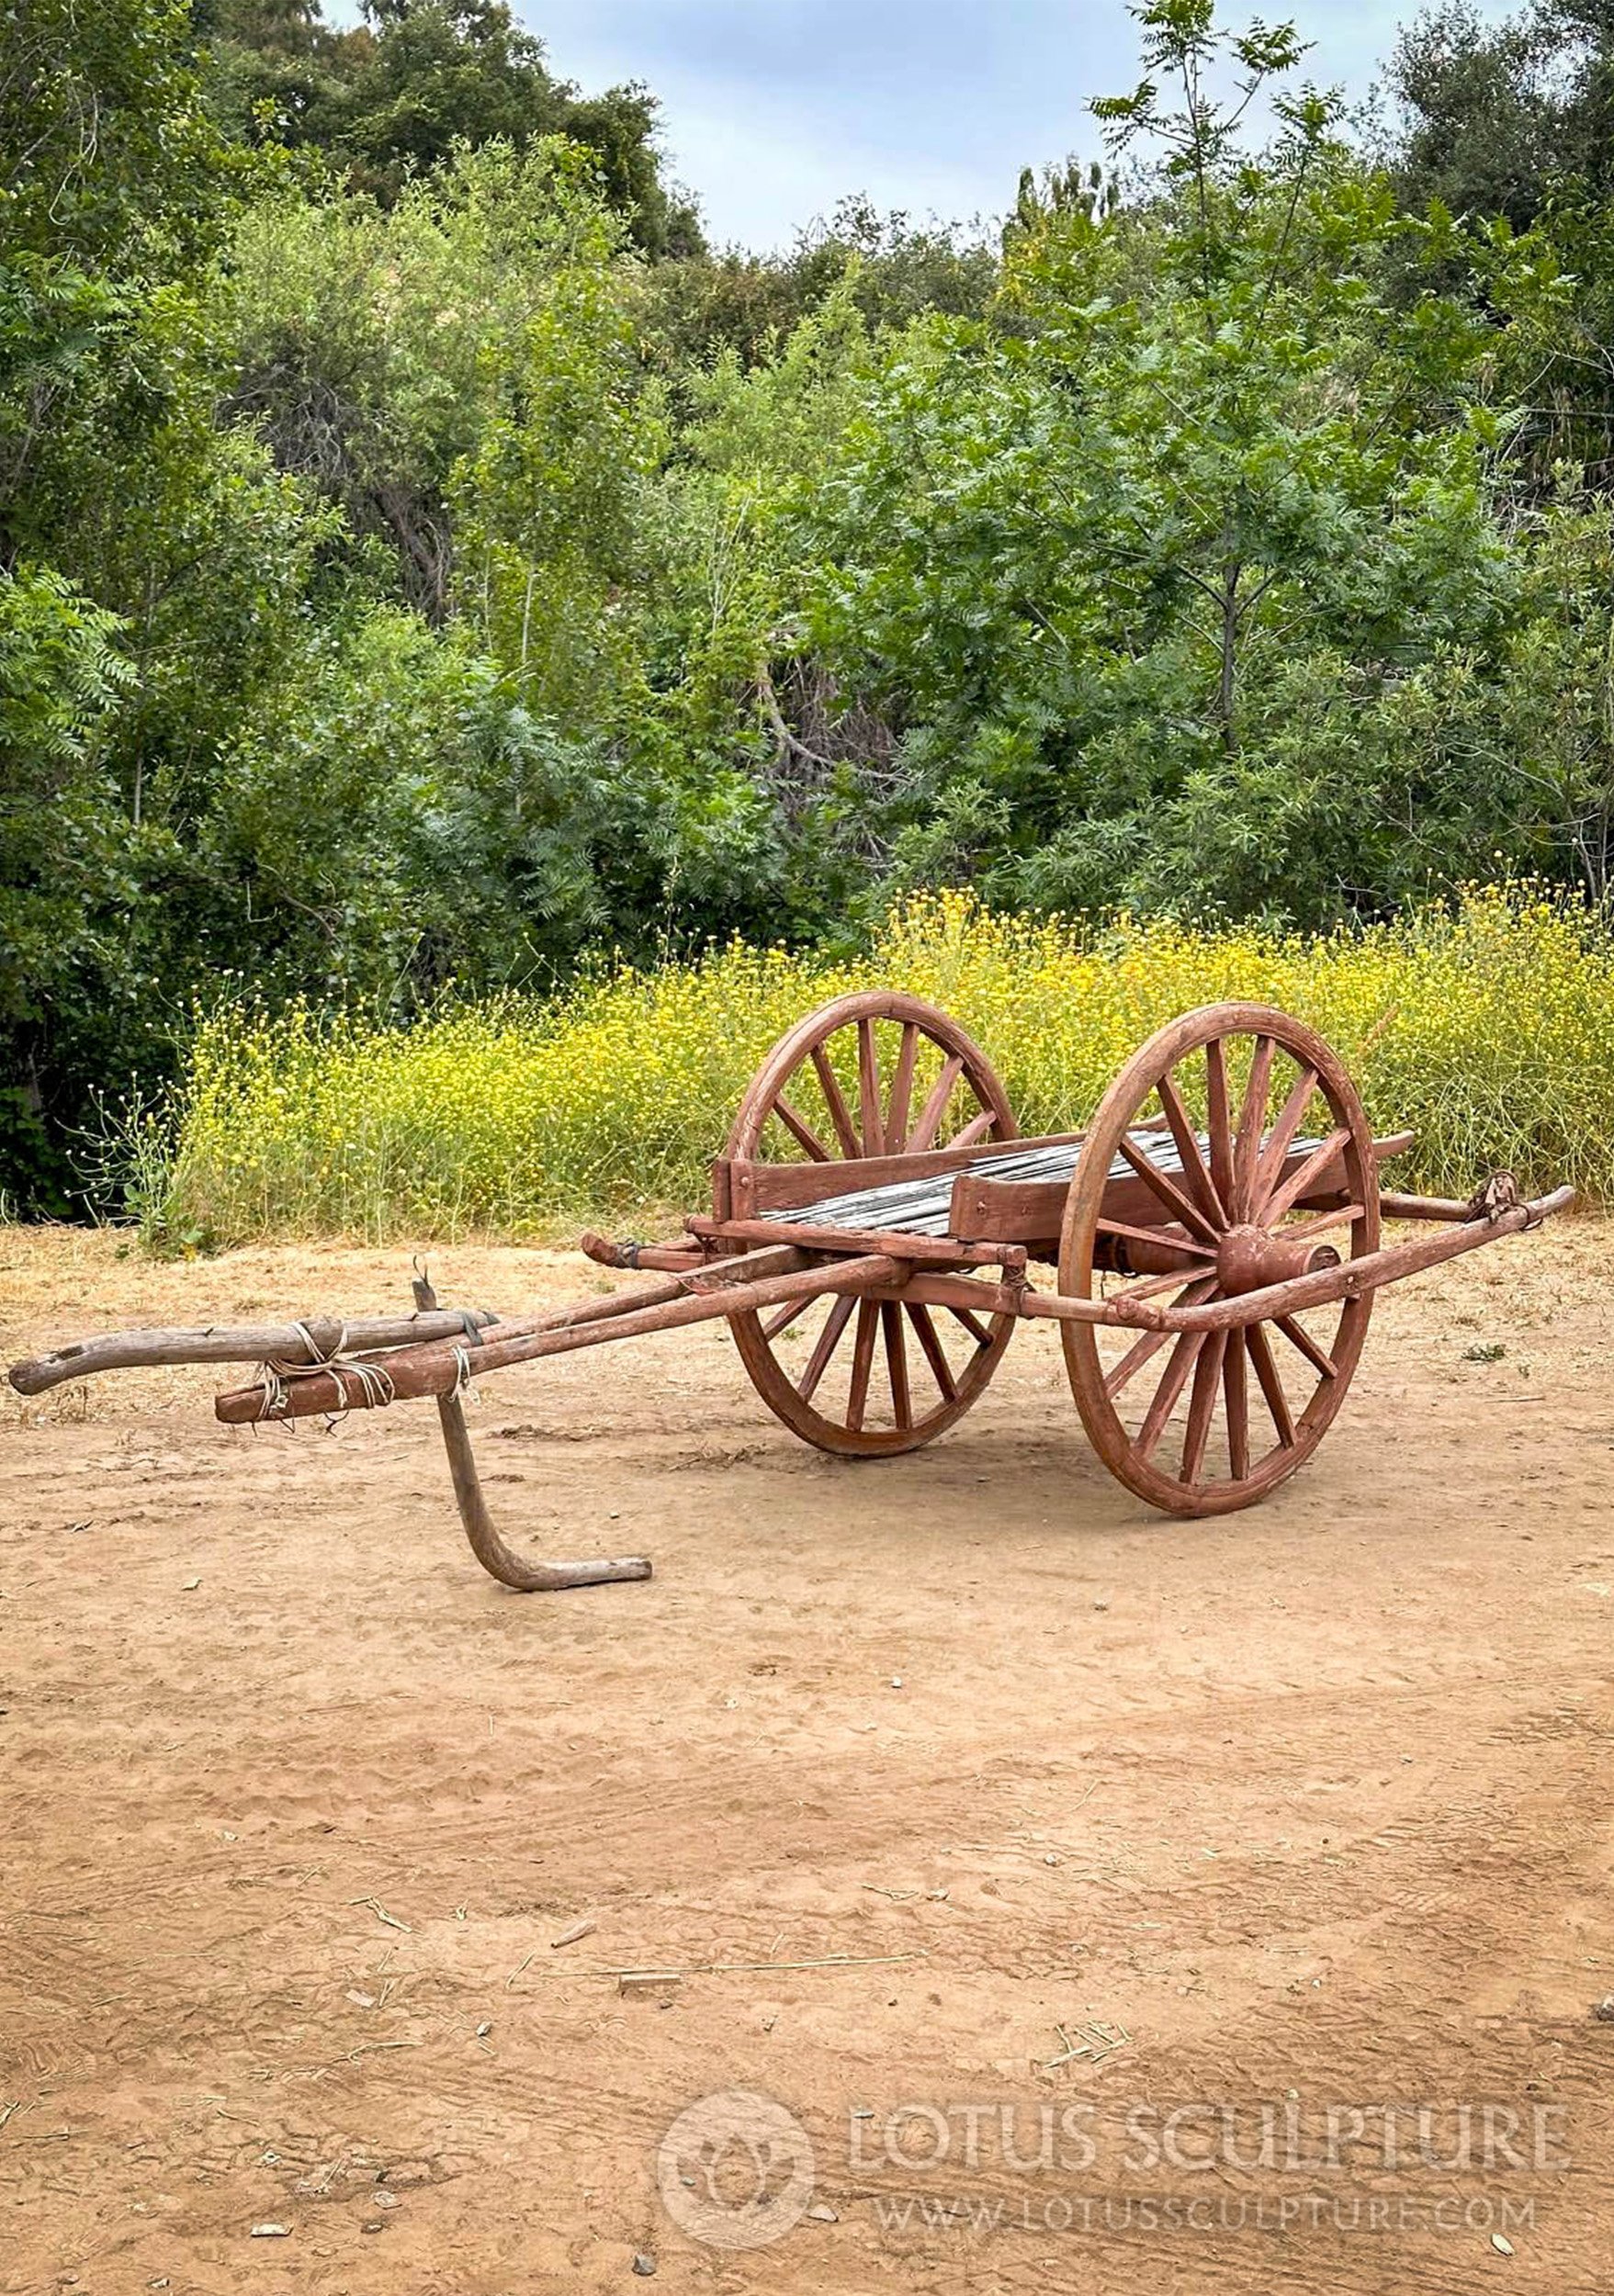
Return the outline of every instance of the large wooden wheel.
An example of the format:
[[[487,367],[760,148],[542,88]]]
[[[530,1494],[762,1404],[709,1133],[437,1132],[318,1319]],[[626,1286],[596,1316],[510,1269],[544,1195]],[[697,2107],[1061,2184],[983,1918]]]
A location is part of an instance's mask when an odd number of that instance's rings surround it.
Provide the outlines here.
[[[1380,1239],[1377,1173],[1371,1133],[1355,1088],[1336,1054],[1310,1030],[1275,1009],[1242,1003],[1207,1007],[1159,1030],[1115,1079],[1085,1137],[1066,1210],[1059,1288],[1067,1295],[1094,1297],[1099,1270],[1122,1270],[1110,1293],[1193,1305],[1238,1295],[1273,1279],[1374,1251]],[[1061,1325],[1068,1375],[1085,1428],[1106,1467],[1134,1493],[1166,1511],[1191,1517],[1235,1510],[1263,1497],[1309,1458],[1341,1405],[1365,1339],[1372,1294],[1322,1309],[1218,1332],[1140,1334],[1069,1322]],[[1175,1271],[1128,1277],[1128,1267],[1160,1268],[1162,1241],[1174,1245],[1182,1264]],[[1305,1213],[1304,1199],[1334,1197],[1334,1207]]]
[[[733,1160],[803,1164],[875,1160],[1016,1137],[1018,1130],[1000,1081],[974,1041],[940,1010],[911,996],[873,991],[837,998],[809,1016],[775,1045],[748,1088],[725,1150]],[[763,1401],[795,1432],[825,1450],[856,1458],[887,1456],[918,1448],[954,1424],[984,1390],[1011,1335],[1015,1319],[908,1303],[822,1296],[802,1306],[730,1319],[741,1359]],[[848,1186],[870,1186],[866,1174]]]

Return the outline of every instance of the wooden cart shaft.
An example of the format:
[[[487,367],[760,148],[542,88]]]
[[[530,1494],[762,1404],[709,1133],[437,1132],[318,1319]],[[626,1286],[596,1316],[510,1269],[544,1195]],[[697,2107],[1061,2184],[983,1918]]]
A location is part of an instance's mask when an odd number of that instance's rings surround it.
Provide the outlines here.
[[[1573,1201],[1574,1190],[1562,1189],[1548,1197],[1458,1223],[1440,1219],[1437,1232],[1244,1294],[1184,1307],[1123,1296],[1104,1300],[1037,1292],[1016,1267],[1004,1282],[918,1261],[897,1249],[843,1251],[834,1255],[783,1247],[797,1263],[786,1271],[759,1275],[755,1263],[773,1255],[760,1253],[716,1262],[697,1276],[671,1278],[680,1295],[669,1300],[661,1285],[576,1308],[537,1328],[409,1348],[226,1392],[216,1399],[216,1414],[228,1424],[345,1412],[418,1396],[455,1394],[469,1377],[602,1344],[787,1305],[793,1301],[832,1294],[963,1307],[982,1316],[1043,1317],[1144,1332],[1181,1333],[1237,1328],[1371,1291],[1539,1222]]]
[[[1523,1203],[1509,1175],[1497,1175],[1467,1202],[1387,1193],[1378,1173],[1413,1136],[1373,1137],[1353,1084],[1327,1045],[1300,1021],[1254,1004],[1208,1006],[1158,1030],[1118,1075],[1086,1131],[1023,1139],[991,1064],[949,1018],[899,992],[856,992],[810,1016],[779,1041],[756,1075],[714,1170],[712,1212],[690,1216],[681,1237],[644,1246],[582,1239],[591,1257],[655,1276],[618,1293],[514,1319],[445,1311],[418,1275],[414,1317],[107,1335],[15,1367],[12,1384],[28,1395],[104,1368],[193,1361],[257,1362],[257,1379],[215,1399],[226,1424],[283,1422],[435,1397],[463,1525],[482,1567],[514,1589],[552,1588],[649,1575],[643,1557],[553,1564],[523,1558],[500,1536],[477,1476],[460,1397],[471,1377],[596,1345],[726,1318],[756,1390],[786,1425],[824,1450],[864,1458],[912,1448],[949,1427],[986,1388],[1018,1321],[1057,1321],[1077,1407],[1100,1458],[1133,1491],[1172,1513],[1218,1513],[1264,1495],[1310,1458],[1349,1387],[1376,1289],[1536,1224],[1574,1199],[1569,1188]],[[1300,1358],[1309,1395],[1292,1408],[1270,1352],[1275,1332]],[[876,1346],[887,1364],[890,1424],[867,1410]],[[1167,1422],[1185,1411],[1180,1465],[1156,1463]],[[850,1333],[844,1400],[826,1396],[824,1370]],[[1336,1304],[1337,1330],[1320,1341],[1294,1319]],[[1099,1358],[1100,1328],[1133,1335],[1119,1361]],[[1381,1215],[1422,1223],[1423,1232],[1383,1244]],[[936,1325],[952,1317],[969,1345],[950,1359]],[[787,1368],[773,1344],[793,1329],[807,1358]],[[1151,1365],[1131,1423],[1114,1400]],[[1225,1463],[1206,1450],[1220,1399],[1225,1420]],[[1251,1396],[1264,1399],[1273,1435],[1253,1437]],[[1057,1288],[1038,1289],[1031,1262],[1057,1262]],[[810,1341],[800,1319],[818,1299],[830,1303]],[[941,1066],[927,1089],[918,1061],[926,1041]],[[791,1097],[817,1079],[823,1112]],[[1272,1110],[1274,1061],[1291,1064]],[[890,1030],[883,1072],[876,1026]]]

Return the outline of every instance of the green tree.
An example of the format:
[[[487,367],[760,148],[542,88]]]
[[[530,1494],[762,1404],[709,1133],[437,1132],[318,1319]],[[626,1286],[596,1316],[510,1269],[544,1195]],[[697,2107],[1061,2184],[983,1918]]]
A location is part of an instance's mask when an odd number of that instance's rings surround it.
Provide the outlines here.
[[[1387,66],[1386,85],[1395,107],[1387,151],[1402,196],[1414,207],[1437,199],[1454,212],[1505,217],[1518,230],[1535,221],[1552,192],[1572,179],[1598,199],[1614,191],[1614,6],[1609,0],[1538,0],[1500,23],[1484,18],[1469,0],[1450,0],[1427,11],[1401,32]]]
[[[1208,0],[1162,0],[1141,10],[1146,76],[1132,95],[1096,106],[1119,158],[1135,141],[1158,154],[1148,196],[1108,213],[1077,201],[1029,218],[1010,239],[1005,295],[1015,330],[994,334],[931,321],[899,342],[824,499],[830,559],[812,608],[818,639],[852,686],[907,726],[912,788],[897,805],[895,865],[913,874],[971,872],[1005,895],[1101,906],[1124,898],[1316,920],[1407,894],[1490,850],[1509,818],[1504,793],[1472,789],[1460,754],[1442,748],[1438,694],[1459,665],[1488,658],[1510,613],[1515,570],[1487,504],[1488,467],[1505,430],[1484,404],[1488,329],[1450,296],[1388,294],[1390,264],[1434,254],[1434,231],[1398,218],[1388,185],[1360,172],[1335,138],[1333,105],[1311,89],[1285,90],[1301,53],[1291,28],[1222,35]],[[1278,137],[1259,159],[1240,146],[1237,120],[1272,84]],[[1403,748],[1413,692],[1424,697],[1421,741]]]
[[[795,329],[844,284],[856,308],[872,326],[900,327],[928,310],[984,317],[998,287],[998,253],[976,230],[959,225],[917,224],[900,211],[881,214],[865,196],[852,196],[801,232],[784,254],[758,254],[732,247],[717,253],[699,249],[659,262],[646,276],[641,322],[648,354],[671,377],[731,351],[748,364],[770,358]]]
[[[219,214],[219,179],[229,157],[202,98],[186,0],[104,0],[92,9],[70,0],[31,0],[8,18],[5,61],[0,67],[0,242],[9,261],[26,253],[114,273],[168,263],[211,234]]]
[[[612,866],[629,875],[635,807],[626,793],[610,788],[600,758],[536,720],[467,634],[434,634],[413,614],[384,605],[335,617],[309,636],[258,690],[248,716],[222,745],[214,797],[194,839],[193,869],[214,891],[214,908],[197,930],[219,968],[248,970],[260,994],[360,994],[406,1005],[452,977],[468,989],[554,976],[596,935],[613,929]]]
[[[658,104],[642,85],[623,85],[590,98],[549,73],[541,42],[518,26],[503,0],[367,0],[365,24],[344,31],[326,26],[317,0],[205,0],[205,27],[214,46],[215,98],[237,131],[319,152],[356,188],[390,204],[409,180],[446,163],[457,149],[498,141],[519,151],[549,137],[566,136],[592,151],[607,199],[627,221],[636,243],[651,254],[693,253],[703,244],[694,208],[665,181],[657,144]]]
[[[0,1040],[6,1047],[6,1079],[0,1096],[0,1186],[15,1199],[62,1204],[60,1165],[44,1120],[59,1086],[73,1011],[85,995],[103,988],[107,969],[108,899],[121,889],[120,807],[101,758],[101,735],[130,680],[129,669],[117,649],[118,625],[53,571],[24,565],[0,574]]]
[[[614,727],[636,675],[650,516],[645,496],[665,449],[665,425],[657,391],[645,386],[631,327],[638,265],[580,149],[559,139],[519,153],[502,144],[457,151],[448,167],[411,185],[389,210],[359,194],[319,204],[296,197],[259,208],[244,223],[219,284],[220,326],[234,340],[240,372],[230,411],[251,423],[283,471],[309,482],[343,518],[346,556],[356,573],[372,580],[389,546],[397,595],[440,625],[457,616],[499,662],[528,707],[585,737]]]
[[[0,1179],[60,1206],[65,1199],[61,1138],[97,1066],[108,1074],[143,1041],[142,985],[123,929],[141,879],[117,759],[121,728],[139,688],[123,596],[76,531],[86,504],[116,496],[124,473],[150,467],[186,355],[178,279],[215,244],[243,179],[204,106],[184,0],[112,0],[90,9],[65,0],[35,0],[12,15],[0,77],[0,1059],[10,1080],[0,1113]]]

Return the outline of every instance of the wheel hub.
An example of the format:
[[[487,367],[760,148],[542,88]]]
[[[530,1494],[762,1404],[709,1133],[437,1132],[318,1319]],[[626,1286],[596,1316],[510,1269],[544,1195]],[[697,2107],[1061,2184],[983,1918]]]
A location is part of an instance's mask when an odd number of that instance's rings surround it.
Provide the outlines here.
[[[1239,1296],[1340,1265],[1340,1254],[1333,1246],[1302,1238],[1291,1239],[1252,1225],[1235,1225],[1222,1236],[1217,1254],[1217,1279],[1220,1289],[1228,1296]]]

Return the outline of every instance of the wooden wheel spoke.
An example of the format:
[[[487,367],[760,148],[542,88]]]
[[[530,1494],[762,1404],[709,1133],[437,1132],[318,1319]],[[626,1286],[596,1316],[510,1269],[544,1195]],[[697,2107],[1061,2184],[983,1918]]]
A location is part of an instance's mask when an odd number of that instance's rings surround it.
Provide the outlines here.
[[[906,1303],[906,1312],[912,1324],[939,1390],[944,1401],[952,1402],[957,1396],[957,1385],[929,1309],[923,1303]]]
[[[1202,1480],[1226,1346],[1226,1332],[1211,1332],[1196,1360],[1187,1420],[1180,1469],[1182,1480],[1192,1486]]]
[[[885,1155],[886,1147],[881,1107],[878,1057],[873,1019],[862,1017],[857,1023],[859,1052],[859,1115],[864,1156],[875,1157]]]
[[[1337,1367],[1332,1358],[1293,1316],[1285,1315],[1274,1319],[1276,1327],[1297,1350],[1324,1378],[1332,1379],[1337,1377]]]
[[[830,1064],[822,1042],[811,1047],[810,1056],[838,1142],[845,1157],[851,1161],[861,1157],[862,1149],[842,1089]]]
[[[813,1295],[800,1300],[787,1302],[762,1322],[763,1334],[770,1342],[779,1336],[804,1314],[815,1303]]]
[[[1258,1206],[1267,1201],[1282,1173],[1292,1142],[1319,1081],[1315,1067],[1304,1065],[1261,1150],[1256,1173],[1254,1204]]]
[[[1207,1115],[1210,1168],[1220,1199],[1231,1219],[1234,1210],[1234,1173],[1233,1135],[1225,1050],[1221,1037],[1210,1039],[1205,1047]]]
[[[1202,1241],[1214,1248],[1218,1241],[1216,1231],[1199,1207],[1190,1199],[1169,1176],[1161,1171],[1137,1145],[1134,1137],[1130,1133],[1120,1139],[1120,1154],[1178,1220]]]
[[[964,1068],[964,1059],[954,1052],[947,1057],[936,1082],[926,1100],[912,1131],[904,1145],[908,1153],[918,1153],[931,1147]]]
[[[1173,1351],[1133,1446],[1141,1458],[1147,1460],[1158,1443],[1176,1403],[1201,1353],[1207,1334],[1202,1332],[1190,1331],[1177,1334]]]
[[[1095,1222],[1096,1232],[1156,1246],[1165,1242],[1179,1249],[1202,1258],[1215,1258],[1214,1249],[1195,1237],[1168,1229],[1146,1228],[1100,1216]]]
[[[1264,1125],[1276,1044],[1272,1037],[1258,1035],[1234,1146],[1231,1214],[1236,1223],[1251,1218],[1255,1176]]]
[[[1185,1185],[1214,1228],[1222,1229],[1229,1225],[1227,1212],[1213,1176],[1202,1156],[1194,1126],[1176,1084],[1173,1073],[1168,1070],[1160,1077],[1156,1089],[1180,1158]]]
[[[1246,1345],[1281,1446],[1286,1448],[1292,1447],[1295,1438],[1294,1424],[1264,1326],[1258,1323],[1247,1327],[1245,1333]]]
[[[1192,1273],[1189,1270],[1178,1270],[1155,1277],[1146,1280],[1126,1285],[1112,1297],[1127,1301],[1142,1301],[1181,1288]]]
[[[1145,1333],[1104,1379],[1105,1396],[1112,1401],[1135,1375],[1175,1335],[1167,1330]],[[1199,1304],[1210,1297],[1215,1288],[1215,1277],[1209,1276],[1193,1280],[1183,1289],[1179,1303],[1184,1306]]]
[[[845,1424],[852,1432],[861,1431],[864,1422],[876,1331],[879,1322],[881,1303],[866,1298],[856,1300],[858,1314]]]
[[[1331,1132],[1277,1188],[1258,1212],[1259,1220],[1268,1227],[1275,1226],[1298,1200],[1316,1187],[1326,1169],[1351,1142],[1350,1130],[1341,1127]]]
[[[1242,1481],[1249,1473],[1247,1369],[1244,1330],[1235,1327],[1228,1331],[1223,1373],[1231,1480]]]
[[[843,1294],[834,1300],[801,1379],[796,1383],[796,1390],[803,1402],[809,1402],[817,1390],[857,1303],[856,1295]]]
[[[735,1117],[715,1176],[713,1232],[722,1235],[770,1213],[782,1214],[779,1240],[851,1183],[850,1165],[862,1165],[865,1188],[886,1187],[895,1225],[917,1179],[928,1183],[973,1160],[976,1138],[1012,1139],[1018,1128],[1007,1096],[985,1052],[944,1012],[909,994],[875,988],[834,997],[784,1033],[765,1055]],[[993,1286],[958,1287],[947,1312],[968,1337],[955,1337],[939,1305],[908,1301],[895,1282],[871,1297],[823,1292],[733,1314],[730,1328],[746,1371],[766,1406],[797,1435],[831,1455],[867,1458],[910,1452],[942,1434],[985,1392],[1010,1343],[1015,1320],[994,1307]],[[942,1174],[914,1172],[960,1125],[954,1156],[939,1156]]]
[[[996,1120],[992,1110],[982,1110],[944,1144],[948,1149],[954,1150],[968,1147],[988,1136]]]
[[[813,1130],[809,1127],[780,1091],[773,1101],[773,1112],[812,1159],[818,1162],[833,1161],[830,1152]]]
[[[948,1303],[948,1312],[968,1331],[978,1347],[984,1348],[991,1344],[992,1334],[990,1328],[973,1311]]]
[[[881,1302],[881,1319],[895,1424],[900,1430],[909,1429],[913,1424],[901,1305],[894,1300]]]
[[[903,1024],[900,1043],[885,1121],[885,1137],[889,1149],[895,1153],[906,1142],[919,1041],[918,1025],[909,1020]]]
[[[1286,1243],[1301,1241],[1336,1230],[1342,1226],[1356,1224],[1366,1217],[1366,1209],[1361,1203],[1350,1202],[1334,1210],[1318,1213],[1284,1229],[1282,1234]]]
[[[1361,1354],[1373,1295],[1345,1288],[1337,1318],[1289,1312],[1286,1294],[1266,1289],[1284,1268],[1362,1258],[1379,1241],[1378,1155],[1347,1070],[1314,1030],[1267,1005],[1235,999],[1205,1007],[1161,1028],[1124,1064],[1088,1122],[1067,1199],[1060,1243],[1059,1289],[1072,1299],[1105,1297],[1123,1336],[1076,1320],[1061,1322],[1061,1344],[1078,1412],[1102,1464],[1133,1493],[1169,1513],[1200,1519],[1248,1506],[1284,1482],[1311,1457],[1340,1409]],[[1227,1291],[1224,1279],[1266,1296],[1241,1300]]]

